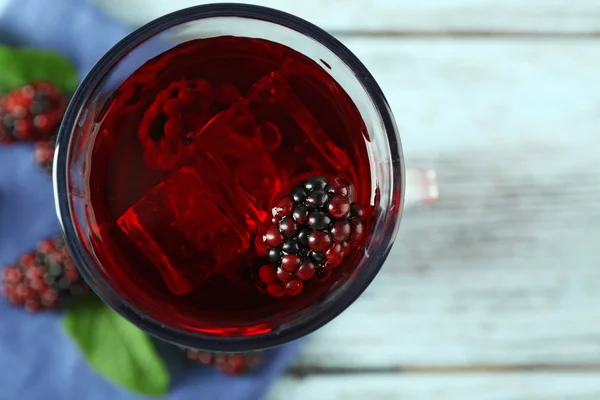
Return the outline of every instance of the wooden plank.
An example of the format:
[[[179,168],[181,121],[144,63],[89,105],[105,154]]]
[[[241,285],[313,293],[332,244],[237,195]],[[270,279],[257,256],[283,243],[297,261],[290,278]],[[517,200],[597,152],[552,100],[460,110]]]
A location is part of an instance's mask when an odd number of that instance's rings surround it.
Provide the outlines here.
[[[596,33],[600,32],[600,14],[597,2],[593,0],[428,0],[416,1],[374,0],[370,1],[360,0],[315,0],[293,1],[269,0],[258,1],[250,0],[243,0],[239,3],[258,3],[265,6],[281,9],[306,19],[328,30],[336,32],[357,32],[419,33],[444,32],[467,33],[495,33],[517,32],[535,34],[560,33],[567,34]],[[90,0],[100,5],[122,21],[134,26],[140,25],[167,13],[186,7],[198,4],[212,3],[211,1],[191,0],[129,0],[125,2],[118,0]]]
[[[266,400],[305,400],[307,396],[314,400],[330,400],[334,399],[355,400],[398,400],[402,399],[419,400],[463,400],[467,399],[490,400],[592,400],[600,398],[600,381],[595,373],[541,373],[523,374],[511,373],[509,374],[450,374],[398,375],[394,374],[376,375],[371,374],[351,375],[336,375],[312,376],[305,378],[296,378],[286,377],[277,382],[266,397]]]
[[[402,133],[407,165],[424,164],[437,169],[441,197],[437,205],[411,210],[405,215],[397,242],[378,278],[350,309],[313,336],[303,351],[297,365],[308,368],[394,368],[400,366],[525,365],[536,364],[600,364],[600,120],[600,50],[599,41],[423,40],[350,40],[346,43],[364,60],[387,93]]]

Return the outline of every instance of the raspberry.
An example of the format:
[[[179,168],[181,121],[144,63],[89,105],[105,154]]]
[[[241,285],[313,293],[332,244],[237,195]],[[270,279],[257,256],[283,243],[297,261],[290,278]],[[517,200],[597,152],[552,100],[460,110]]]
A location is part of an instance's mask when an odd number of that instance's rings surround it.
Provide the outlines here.
[[[29,312],[35,312],[39,310],[58,309],[66,307],[74,299],[88,291],[88,287],[79,274],[69,254],[62,237],[57,237],[39,243],[35,252],[24,254],[16,265],[5,268],[2,275],[2,292],[11,304],[22,306]]]
[[[264,360],[264,353],[259,351],[254,352],[238,353],[214,353],[179,347],[182,352],[183,351],[188,359],[195,363],[206,365],[212,365],[222,372],[232,375],[239,375],[250,371],[262,364]]]
[[[67,106],[67,100],[54,85],[48,82],[37,82],[11,91],[0,99],[0,141],[7,143],[18,141],[30,141],[49,140],[56,132],[62,120]]]
[[[191,149],[189,145],[193,139],[195,133],[209,121],[216,113],[211,107],[215,99],[213,89],[209,82],[201,80],[184,80],[172,83],[157,94],[153,103],[147,109],[140,124],[138,131],[138,137],[144,150],[144,161],[151,168],[168,171],[174,169],[189,157]]]
[[[242,100],[242,96],[239,90],[234,85],[229,83],[226,83],[221,85],[217,88],[215,98],[216,96],[216,102],[220,105],[224,107],[228,107],[241,100]]]
[[[328,279],[332,269],[339,265],[347,254],[350,246],[360,246],[365,235],[363,208],[352,202],[354,198],[354,187],[344,178],[339,177],[330,181],[320,176],[314,176],[294,186],[287,195],[280,198],[271,210],[272,219],[263,223],[255,240],[255,247],[261,262],[256,264],[259,268],[255,272],[257,288],[262,292],[278,298],[287,294],[293,296],[300,294],[308,281],[323,281]]]

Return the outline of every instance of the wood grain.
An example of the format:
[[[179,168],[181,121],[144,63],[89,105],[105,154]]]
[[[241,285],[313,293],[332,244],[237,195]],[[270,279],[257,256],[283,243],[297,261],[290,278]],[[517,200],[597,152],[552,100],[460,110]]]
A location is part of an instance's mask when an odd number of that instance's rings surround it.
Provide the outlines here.
[[[398,375],[391,374],[375,375],[371,374],[353,375],[313,376],[302,379],[286,377],[277,382],[266,397],[266,400],[304,400],[308,397],[313,400],[362,400],[366,399],[377,400],[464,400],[468,399],[487,400],[595,400],[600,398],[600,381],[595,373],[533,373],[531,374],[444,374]]]
[[[437,205],[407,211],[396,243],[383,270],[371,286],[351,308],[312,337],[296,365],[307,368],[439,366],[563,364],[600,364],[600,119],[600,80],[596,79],[600,58],[600,47],[597,41],[510,41],[351,40],[346,42],[366,64],[386,91],[402,133],[407,164],[431,165],[437,170],[441,196]]]
[[[314,0],[292,1],[270,0],[242,0],[238,3],[254,3],[283,10],[306,19],[326,29],[339,33],[360,32],[367,33],[382,32],[389,34],[439,33],[440,32],[460,34],[519,33],[530,34],[600,34],[600,12],[596,0],[424,0],[418,1],[374,0],[367,2],[363,0]],[[91,0],[106,9],[114,16],[133,26],[137,26],[170,12],[197,4],[213,3],[212,1],[190,0],[126,0]]]

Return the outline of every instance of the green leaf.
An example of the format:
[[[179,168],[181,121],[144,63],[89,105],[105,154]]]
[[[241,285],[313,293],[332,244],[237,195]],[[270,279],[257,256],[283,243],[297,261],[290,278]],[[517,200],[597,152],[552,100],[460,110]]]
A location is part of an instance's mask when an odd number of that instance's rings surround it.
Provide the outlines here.
[[[36,81],[49,81],[53,83],[63,92],[67,94],[73,93],[77,86],[78,82],[77,72],[69,60],[57,53],[43,50],[24,48],[16,48],[0,46],[0,93],[5,93],[14,89]]]
[[[170,378],[168,370],[163,361],[156,351],[148,335],[127,321],[112,309],[100,301],[96,300],[80,303],[68,311],[63,320],[63,327],[77,343],[88,363],[93,369],[109,380],[137,393],[147,395],[164,395],[168,392]]]

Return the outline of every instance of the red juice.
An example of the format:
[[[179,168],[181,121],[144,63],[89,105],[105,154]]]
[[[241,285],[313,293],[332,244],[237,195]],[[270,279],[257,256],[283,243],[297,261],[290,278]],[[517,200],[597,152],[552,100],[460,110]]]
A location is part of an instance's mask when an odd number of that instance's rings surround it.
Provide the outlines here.
[[[264,262],[255,247],[255,242],[271,219],[273,205],[299,183],[315,175],[351,182],[354,187],[354,202],[364,207],[367,231],[373,196],[365,125],[356,107],[348,95],[325,70],[331,67],[324,61],[320,65],[288,47],[264,40],[224,36],[186,42],[150,60],[123,82],[98,118],[93,150],[86,173],[90,194],[88,212],[94,253],[102,267],[101,272],[115,290],[130,304],[162,323],[184,329],[222,336],[254,335],[267,332],[285,317],[306,309],[322,298],[335,283],[350,276],[362,255],[360,244],[352,247],[326,280],[304,280],[301,292],[274,298],[257,282],[259,268]]]

